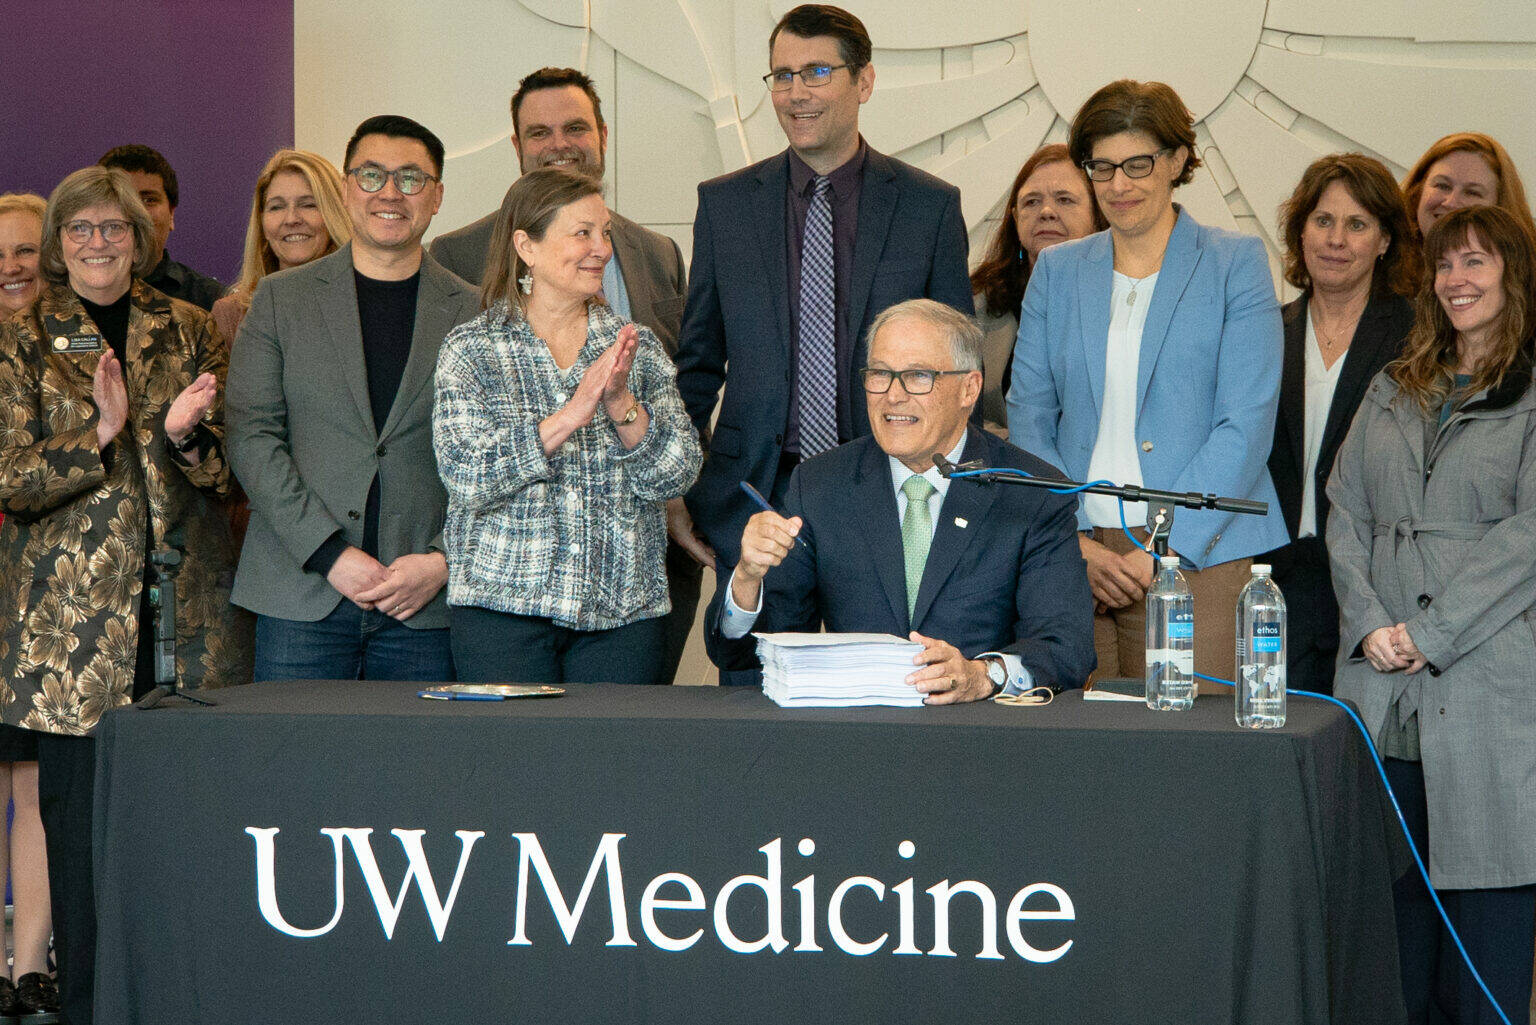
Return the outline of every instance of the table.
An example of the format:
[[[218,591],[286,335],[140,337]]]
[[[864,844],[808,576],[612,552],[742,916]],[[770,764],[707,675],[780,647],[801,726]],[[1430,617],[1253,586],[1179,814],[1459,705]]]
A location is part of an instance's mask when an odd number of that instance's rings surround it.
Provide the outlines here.
[[[220,707],[116,710],[100,726],[95,833],[100,936],[96,1017],[105,1022],[857,1022],[1400,1023],[1390,885],[1402,853],[1362,741],[1340,710],[1293,698],[1286,728],[1260,734],[1235,727],[1229,698],[1204,697],[1182,715],[1062,695],[1048,708],[779,709],[754,689],[576,686],[563,698],[494,703],[421,701],[410,683],[281,682],[214,692]]]

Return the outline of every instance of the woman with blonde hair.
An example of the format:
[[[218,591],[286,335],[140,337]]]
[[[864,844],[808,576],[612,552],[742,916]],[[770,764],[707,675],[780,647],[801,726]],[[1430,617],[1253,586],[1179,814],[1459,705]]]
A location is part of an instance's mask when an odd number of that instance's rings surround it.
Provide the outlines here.
[[[257,180],[253,196],[240,276],[230,293],[213,305],[212,313],[223,337],[232,343],[258,282],[269,273],[297,266],[336,250],[351,239],[351,227],[342,202],[343,184],[338,170],[322,156],[304,150],[280,149],[269,160]]]
[[[37,779],[37,741],[35,732],[0,722],[0,807],[14,798],[16,815],[9,831],[9,844],[0,843],[0,887],[9,871],[15,908],[13,930],[14,967],[10,975],[0,970],[0,1021],[7,1015],[37,1014],[56,1007],[57,997],[48,974],[47,959],[51,922],[43,826],[39,813]],[[36,194],[0,194],[0,320],[32,307],[44,283],[39,267],[46,201]]]
[[[1403,355],[1376,376],[1342,445],[1329,484],[1328,552],[1341,615],[1335,694],[1355,703],[1385,759],[1386,772],[1420,850],[1427,850],[1429,876],[1478,970],[1513,1022],[1528,1022],[1536,915],[1536,722],[1532,670],[1536,657],[1536,388],[1531,383],[1536,347],[1536,239],[1520,219],[1496,206],[1473,206],[1446,215],[1431,228],[1423,250],[1429,269]],[[1419,876],[1410,872],[1395,887],[1401,977],[1410,1021],[1424,1021],[1436,1002],[1457,1022],[1494,1021],[1476,986],[1448,943]]]
[[[269,159],[256,183],[247,230],[241,274],[233,289],[213,305],[211,312],[224,342],[231,346],[259,282],[265,275],[300,265],[332,252],[351,239],[351,223],[342,202],[343,182],[337,169],[325,158],[308,151],[282,148]],[[248,502],[236,482],[227,508],[237,556],[242,546],[249,518]],[[238,629],[254,633],[254,620],[241,610],[235,610]]]
[[[28,193],[6,193],[0,196],[0,321],[29,307],[36,298],[43,285],[39,270],[40,241],[46,202],[42,197]]]

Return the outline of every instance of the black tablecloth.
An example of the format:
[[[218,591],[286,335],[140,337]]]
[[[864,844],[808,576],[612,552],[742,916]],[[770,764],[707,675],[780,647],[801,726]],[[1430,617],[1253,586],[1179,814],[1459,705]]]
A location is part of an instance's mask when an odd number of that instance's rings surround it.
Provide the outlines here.
[[[95,837],[100,928],[97,1011],[99,1022],[879,1022],[1400,1023],[1390,880],[1401,854],[1367,751],[1344,713],[1323,703],[1293,698],[1286,728],[1262,733],[1236,728],[1229,698],[1203,697],[1184,715],[1063,695],[1050,707],[780,710],[754,689],[573,687],[565,698],[488,703],[420,701],[409,684],[290,682],[216,692],[220,707],[114,711],[100,726]],[[1070,898],[1072,920],[1013,920],[1008,909],[1017,892],[1043,882]],[[418,837],[439,902],[446,905],[466,846],[469,852],[450,911],[433,922],[417,879],[403,891],[408,848]],[[715,917],[722,889],[735,878],[723,931],[743,943],[769,938],[769,888],[781,906],[783,949],[732,952]],[[689,885],[672,872],[695,880],[702,910],[644,908],[646,895],[687,904]],[[950,888],[948,956],[938,938],[936,883]],[[1059,910],[1059,892],[1045,888],[1024,899],[1024,911]],[[833,894],[849,879],[841,901],[842,940],[830,924]],[[270,858],[265,913],[257,863],[264,841]],[[685,951],[661,949],[701,932]]]

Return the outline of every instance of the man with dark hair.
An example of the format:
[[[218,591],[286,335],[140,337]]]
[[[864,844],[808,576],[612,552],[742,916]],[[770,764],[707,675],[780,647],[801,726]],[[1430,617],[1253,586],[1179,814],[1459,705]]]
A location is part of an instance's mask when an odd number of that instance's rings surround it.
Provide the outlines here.
[[[526,75],[511,99],[512,137],[522,173],[547,166],[568,166],[600,179],[604,173],[607,130],[592,79],[576,69],[545,67]],[[620,316],[651,328],[668,352],[675,356],[686,287],[686,271],[675,241],[610,211],[613,254],[604,271],[603,297]],[[672,612],[668,613],[666,680],[674,677],[697,611],[703,565],[712,565],[712,553],[688,531],[679,543],[676,530],[666,558]],[[429,248],[434,257],[465,280],[480,283],[496,211],[469,225],[436,238]],[[680,500],[669,504],[669,517],[683,510]]]
[[[352,223],[353,241],[328,256],[259,283],[233,349],[227,392],[229,459],[250,500],[251,517],[231,600],[257,614],[255,679],[453,679],[443,588],[448,576],[441,533],[447,506],[432,447],[433,376],[439,347],[447,332],[479,311],[475,292],[428,256],[420,242],[441,202],[443,145],[431,132],[410,119],[391,115],[364,120],[346,146],[344,203]]]
[[[875,77],[868,34],[859,19],[837,7],[804,4],[786,13],[770,36],[770,72],[764,78],[789,148],[776,156],[700,185],[689,293],[678,349],[678,387],[698,430],[705,433],[718,398],[722,400],[701,477],[686,499],[687,509],[726,568],[735,564],[744,527],[756,508],[738,486],[745,480],[778,505],[796,464],[870,431],[866,398],[857,373],[867,360],[866,327],[882,310],[906,299],[930,297],[969,315],[974,309],[967,274],[967,238],[956,188],[867,146],[858,130],[859,107],[871,96]],[[674,526],[692,528],[676,516]]]
[[[179,204],[179,186],[175,172],[163,154],[146,145],[126,144],[111,149],[99,159],[98,164],[105,167],[121,169],[129,175],[154,225],[155,267],[145,278],[145,282],[170,297],[185,300],[205,310],[211,310],[213,303],[223,296],[225,289],[216,279],[199,273],[170,258],[166,245],[169,234],[175,227],[175,211]]]

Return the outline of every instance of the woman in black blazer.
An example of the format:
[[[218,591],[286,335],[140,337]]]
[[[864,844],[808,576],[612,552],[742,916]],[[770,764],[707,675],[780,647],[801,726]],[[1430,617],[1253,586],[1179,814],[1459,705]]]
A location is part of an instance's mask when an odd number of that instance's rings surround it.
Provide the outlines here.
[[[1396,183],[1384,165],[1361,154],[1329,154],[1312,163],[1281,210],[1286,249],[1285,278],[1304,293],[1283,308],[1285,356],[1274,440],[1268,464],[1292,542],[1254,560],[1268,561],[1285,596],[1289,613],[1288,678],[1291,687],[1331,693],[1338,642],[1338,612],[1324,539],[1329,503],[1324,490],[1338,450],[1372,377],[1399,354],[1414,317],[1407,295],[1417,274],[1416,250]]]

